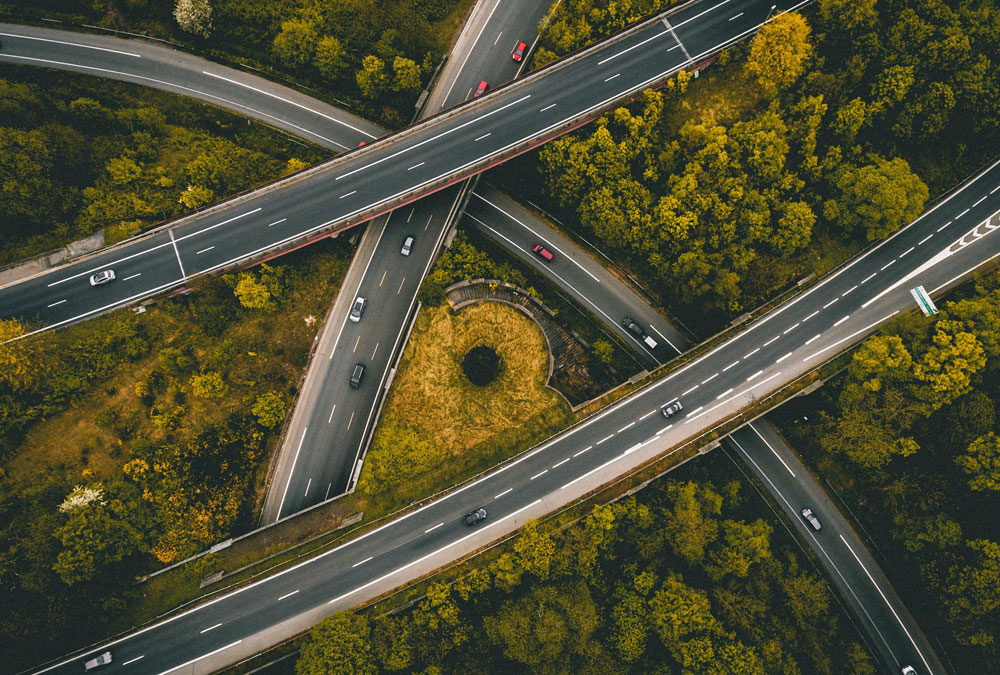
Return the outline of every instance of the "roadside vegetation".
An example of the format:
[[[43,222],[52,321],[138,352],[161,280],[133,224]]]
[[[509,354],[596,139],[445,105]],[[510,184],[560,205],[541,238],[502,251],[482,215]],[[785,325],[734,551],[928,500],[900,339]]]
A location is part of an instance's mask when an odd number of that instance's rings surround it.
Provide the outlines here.
[[[95,0],[9,0],[0,4],[0,13],[8,22],[59,18],[70,22],[141,34],[178,43],[216,59],[233,60],[309,87],[312,93],[334,103],[348,102],[366,117],[391,127],[403,127],[413,116],[415,102],[459,28],[473,0],[394,0],[390,2],[339,0],[332,2],[246,2],[242,0]]]
[[[545,384],[550,365],[546,340],[535,323],[516,309],[500,303],[485,302],[466,306],[454,315],[447,306],[423,308],[406,349],[362,470],[357,490],[373,501],[389,503],[396,508],[435,492],[502,461],[521,448],[527,448],[572,423],[575,419],[564,400]],[[463,370],[463,360],[477,348],[489,348],[499,356],[499,375],[484,386],[473,384]]]
[[[1000,274],[993,272],[963,290],[932,319],[913,313],[893,322],[857,349],[846,372],[805,399],[795,399],[775,413],[785,435],[849,504],[884,563],[885,570],[903,598],[922,599],[907,606],[944,643],[943,656],[959,672],[1000,672],[1000,531],[993,516],[1000,507],[1000,419],[995,406],[1000,397]]]
[[[781,15],[767,24],[752,41],[723,53],[697,82],[683,72],[665,87],[577,132],[545,145],[527,168],[524,161],[500,170],[513,193],[535,195],[564,222],[576,222],[585,234],[651,284],[663,301],[705,335],[810,273],[823,273],[872,241],[884,238],[919,214],[930,197],[952,186],[991,159],[1000,145],[1000,103],[997,98],[997,7],[973,0],[947,4],[936,0],[920,3],[822,0],[802,14]],[[584,36],[563,44],[551,36],[548,45],[558,55],[585,39],[594,15],[582,11],[593,3],[567,2],[560,11],[581,11],[563,23]],[[538,195],[537,173],[544,179],[544,194]]]
[[[334,615],[315,626],[295,668],[299,675],[337,674],[483,672],[590,673],[602,675],[681,672],[744,675],[783,673],[845,673],[874,675],[878,670],[816,568],[749,485],[730,478],[734,467],[723,453],[715,452],[621,501],[600,507],[567,529],[531,522],[513,541],[486,555],[493,561],[477,568],[473,559],[453,583],[432,582],[419,602],[401,612],[380,617],[371,610]]]
[[[0,217],[4,234],[0,243],[0,264],[17,261],[102,231],[107,244],[118,241],[153,223],[187,214],[197,207],[318,162],[329,154],[325,150],[304,145],[259,124],[247,124],[241,117],[188,98],[125,83],[55,71],[5,65],[0,68]]]
[[[294,395],[316,331],[317,319],[325,315],[350,258],[345,244],[329,240],[292,254],[274,267],[266,265],[234,275],[202,280],[194,294],[159,301],[142,314],[122,310],[75,326],[0,345],[0,604],[0,658],[18,670],[97,638],[142,588],[132,586],[133,579],[252,527],[270,453]],[[10,320],[0,322],[0,343],[23,332],[23,326]]]

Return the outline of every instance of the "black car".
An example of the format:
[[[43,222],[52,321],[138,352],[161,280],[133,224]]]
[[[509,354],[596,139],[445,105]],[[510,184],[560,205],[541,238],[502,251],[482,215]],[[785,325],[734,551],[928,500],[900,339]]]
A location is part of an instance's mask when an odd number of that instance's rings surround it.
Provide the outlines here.
[[[463,521],[467,526],[474,526],[486,519],[487,515],[486,509],[481,507],[469,513],[464,516]]]
[[[635,322],[632,318],[627,316],[622,320],[621,324],[629,331],[641,339],[644,335],[644,332],[641,326]]]

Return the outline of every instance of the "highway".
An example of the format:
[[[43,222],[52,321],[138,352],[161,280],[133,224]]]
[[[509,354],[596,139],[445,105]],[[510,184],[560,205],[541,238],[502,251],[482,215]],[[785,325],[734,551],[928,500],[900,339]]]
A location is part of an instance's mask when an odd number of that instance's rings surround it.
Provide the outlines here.
[[[73,658],[38,671],[74,671],[87,655],[111,647],[123,669],[142,662],[141,672],[209,672],[305,628],[330,611],[351,607],[472,551],[519,527],[526,519],[544,516],[616,477],[696,437],[840,351],[861,340],[885,320],[913,307],[908,288],[921,282],[932,294],[997,256],[1000,203],[1000,161],[946,197],[911,224],[840,268],[827,278],[749,325],[743,332],[542,445],[525,452],[503,466],[318,557]],[[934,657],[906,639],[892,657],[898,666],[914,664],[927,673],[944,673]],[[470,531],[459,522],[464,513],[483,504],[491,514],[484,527]],[[660,407],[680,396],[686,409],[669,421],[660,415]]]
[[[327,316],[300,392],[275,459],[260,522],[269,524],[352,489],[360,471],[364,448],[377,422],[376,413],[392,380],[390,371],[403,344],[419,286],[460,211],[466,192],[465,186],[455,186],[373,220],[366,227],[336,301]],[[457,49],[468,49],[471,53],[453,52],[430,91],[424,116],[437,107],[456,105],[468,97],[454,83],[488,78],[497,83],[519,71],[521,65],[497,48],[504,33],[531,34],[547,7],[547,0],[520,2],[516,13],[510,4],[500,10],[501,0],[478,3],[456,41]],[[358,296],[367,301],[366,313],[358,323],[348,321],[350,306]],[[346,376],[360,363],[367,368],[360,390],[351,390]],[[400,251],[407,236],[414,237],[413,250],[405,258]]]
[[[599,310],[594,312],[597,314],[601,314],[602,312],[598,309],[603,306],[605,307],[614,305],[608,305],[608,303],[599,300],[596,302],[590,302],[593,306],[591,307],[592,311],[595,307]],[[493,204],[486,210],[496,210],[498,213],[502,210],[493,208],[495,204],[503,196],[501,195],[498,197],[491,196],[489,200]],[[888,651],[888,656],[884,652],[883,655],[889,663],[894,662],[889,659],[894,659],[895,655],[892,654],[892,650],[888,648],[888,644],[886,644],[885,647]],[[506,215],[513,211],[516,207],[516,203],[513,207],[505,205],[501,208],[505,215]],[[475,208],[475,204],[481,201],[485,202],[488,200],[482,199],[478,199],[474,196],[471,204],[470,202],[470,212]],[[797,511],[793,510],[789,512],[793,519],[793,522],[799,522],[800,519],[797,519]],[[656,317],[650,317],[645,320],[649,323],[650,327],[657,322]],[[911,253],[916,247],[915,246],[910,249],[902,253],[899,257],[900,259]],[[401,209],[396,215],[405,211],[413,209],[422,205],[423,201],[415,207],[408,207],[405,209]],[[959,257],[952,256],[954,260],[951,262],[957,263],[961,263],[962,259],[959,255]],[[983,235],[987,234],[990,230],[990,228],[986,228],[982,230],[981,229],[980,234]],[[526,259],[532,260],[531,255],[526,251],[531,249],[527,249],[524,251]],[[520,215],[516,215],[515,220],[525,221],[526,219]],[[563,252],[569,251],[572,256],[572,244],[570,243],[569,248],[564,247],[567,251],[560,251]],[[635,309],[631,309],[628,311],[638,314],[641,308],[636,308]],[[479,214],[484,217],[478,222],[482,222],[488,217],[482,212]],[[888,264],[890,266],[896,262],[897,258],[893,258]],[[536,260],[533,260],[534,264],[539,265],[545,267],[543,264]],[[875,624],[875,632],[872,634],[877,634],[878,630],[878,624]],[[494,212],[493,217],[502,220],[504,219],[498,216]],[[512,231],[517,231],[517,227],[510,226],[513,228],[507,233],[509,233]],[[734,438],[738,438],[741,432],[736,433],[738,434],[734,434]],[[948,228],[949,224],[945,224],[942,231]],[[651,355],[650,356],[651,361],[656,358]],[[570,272],[572,272],[572,264],[570,264]],[[571,274],[566,274],[567,278],[570,278]],[[745,445],[746,443],[749,447],[749,443],[744,439]],[[548,271],[551,272],[553,268],[549,267]],[[410,215],[412,219],[413,214],[411,210]],[[333,314],[335,315],[338,313],[334,310]],[[892,623],[891,618],[887,623]],[[900,643],[905,644],[905,639]],[[643,322],[643,320],[640,316],[640,322]],[[617,322],[609,322],[613,325]],[[887,587],[887,584],[883,584],[883,587]],[[479,192],[484,192],[484,190],[480,189]],[[873,566],[873,565],[868,567],[870,570]],[[848,293],[853,292],[852,288]],[[968,214],[963,214],[963,218]],[[538,234],[536,229],[534,234]],[[640,300],[639,303],[641,305],[643,304]],[[954,264],[950,266],[955,268]],[[348,298],[348,304],[351,298]],[[579,264],[578,267],[583,268]],[[582,274],[590,274],[586,272]],[[586,295],[582,297],[586,299]],[[535,225],[530,226],[535,228]],[[515,243],[515,248],[518,247]],[[928,236],[927,239],[931,239]],[[546,241],[550,241],[547,238]],[[920,243],[926,243],[925,241]],[[585,301],[583,304],[587,304]],[[897,601],[897,607],[899,604]],[[398,251],[396,253],[398,256]],[[889,592],[891,593],[891,588]],[[972,259],[975,260],[975,257]],[[572,284],[569,285],[572,287]],[[836,578],[836,575],[833,576]],[[824,519],[824,523],[826,522]],[[751,462],[752,465],[752,459]]]
[[[171,227],[78,262],[0,289],[0,317],[15,316],[53,328],[186,284],[191,276],[221,269],[250,257],[366,220],[468,177],[564,132],[614,106],[619,100],[660,82],[694,59],[750,33],[771,11],[771,5],[756,0],[693,4],[664,21],[649,22],[613,41],[599,45],[458,108],[289,179],[178,222]],[[106,268],[114,268],[120,280],[94,290],[86,282],[90,274]],[[3,41],[4,60],[13,60],[25,39],[8,38]]]

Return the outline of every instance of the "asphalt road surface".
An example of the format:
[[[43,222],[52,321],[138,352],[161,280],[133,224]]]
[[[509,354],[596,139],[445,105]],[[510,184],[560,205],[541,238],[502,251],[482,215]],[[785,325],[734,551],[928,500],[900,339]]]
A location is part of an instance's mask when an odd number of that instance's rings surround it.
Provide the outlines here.
[[[660,82],[692,60],[753,31],[772,9],[765,1],[745,0],[711,5],[702,1],[662,21],[651,23],[608,44],[598,45],[568,62],[562,62],[447,113],[298,176],[181,221],[166,230],[0,290],[0,317],[16,316],[54,328],[184,284],[195,274],[213,271],[310,236],[363,221],[456,182],[557,135],[648,86]],[[96,289],[86,283],[91,273],[112,267],[120,280]],[[7,38],[3,46],[5,60],[14,58],[26,38]]]
[[[819,283],[748,326],[743,332],[551,440],[524,453],[491,472],[322,555],[87,652],[38,671],[74,671],[89,655],[111,648],[122,668],[141,663],[134,672],[209,672],[301,630],[331,611],[350,607],[469,553],[520,526],[526,519],[542,517],[618,476],[699,436],[735,414],[747,404],[775,390],[871,333],[880,323],[914,306],[908,288],[923,283],[932,294],[999,254],[995,231],[1000,224],[1000,161],[946,197],[916,221],[848,263]],[[943,673],[934,656],[911,644],[912,651],[893,651],[897,666],[913,663],[927,673]],[[490,514],[483,527],[469,530],[460,523],[462,514],[484,505]],[[667,420],[660,408],[680,397],[685,410]],[[819,515],[830,518],[824,506]]]
[[[367,227],[335,304],[329,313],[281,445],[261,516],[261,523],[271,523],[351,490],[359,475],[364,449],[377,420],[376,413],[392,380],[390,370],[405,339],[404,333],[415,305],[417,291],[447,233],[456,220],[465,196],[465,188],[459,185],[373,220]],[[451,55],[432,89],[423,115],[433,114],[432,102],[450,106],[468,98],[453,86],[457,80],[488,77],[496,82],[521,66],[508,54],[494,52],[504,32],[530,35],[547,5],[547,0],[520,2],[517,13],[495,1],[479,3],[470,16]],[[361,296],[368,304],[361,321],[352,324],[347,317],[351,305]],[[365,366],[365,378],[359,391],[348,388],[347,379],[357,364]],[[414,237],[413,250],[406,257],[401,255],[401,244],[409,236]]]

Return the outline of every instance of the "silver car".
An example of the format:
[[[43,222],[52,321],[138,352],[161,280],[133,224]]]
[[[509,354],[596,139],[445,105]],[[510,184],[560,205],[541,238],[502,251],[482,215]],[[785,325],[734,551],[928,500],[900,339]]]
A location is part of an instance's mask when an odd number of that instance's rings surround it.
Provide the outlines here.
[[[819,521],[813,513],[810,508],[802,508],[801,514],[806,521],[810,524],[813,529],[817,531],[821,530],[821,525]]]
[[[359,322],[364,312],[366,305],[366,300],[364,297],[358,296],[355,301],[349,314],[349,320],[356,323]]]
[[[105,651],[105,652],[85,662],[85,671],[89,671],[112,662],[112,655],[110,651]]]
[[[90,286],[96,286],[105,284],[115,279],[115,272],[111,269],[107,269],[93,274],[89,279]]]
[[[683,406],[679,400],[679,399],[665,405],[660,411],[664,418],[669,418],[683,410]]]
[[[401,255],[405,256],[409,256],[411,252],[414,240],[414,236],[407,236],[404,241],[401,250]]]

